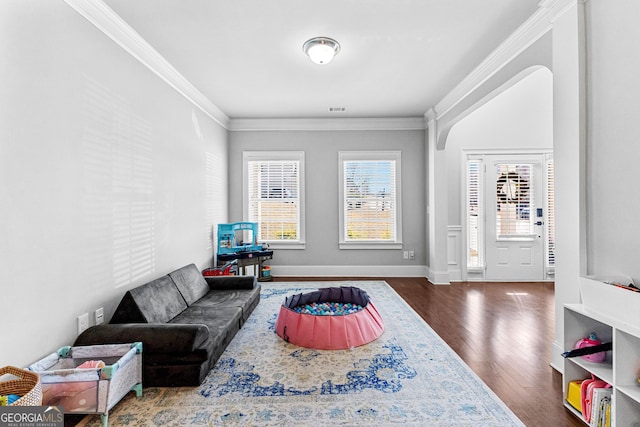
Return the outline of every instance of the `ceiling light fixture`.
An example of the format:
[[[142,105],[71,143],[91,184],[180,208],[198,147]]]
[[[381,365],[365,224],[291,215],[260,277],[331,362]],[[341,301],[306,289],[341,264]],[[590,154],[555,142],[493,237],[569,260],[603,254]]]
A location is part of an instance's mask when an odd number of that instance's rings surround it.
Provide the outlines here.
[[[316,37],[306,41],[303,45],[303,51],[308,55],[312,62],[322,65],[329,63],[340,50],[340,45],[336,40],[325,37]]]

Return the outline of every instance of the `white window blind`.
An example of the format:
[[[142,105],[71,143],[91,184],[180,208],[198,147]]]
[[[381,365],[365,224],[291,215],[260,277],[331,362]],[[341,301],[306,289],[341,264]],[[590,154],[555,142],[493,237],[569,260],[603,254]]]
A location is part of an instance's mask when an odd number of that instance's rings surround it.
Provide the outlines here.
[[[247,221],[258,223],[259,234],[257,241],[271,243],[303,243],[302,216],[302,185],[303,153],[245,153],[246,189],[245,209]]]
[[[469,159],[467,162],[467,173],[466,177],[467,185],[467,233],[468,239],[467,262],[468,268],[480,268],[484,266],[483,251],[483,228],[484,220],[482,207],[484,202],[482,191],[483,187],[482,183],[484,166],[482,159]]]
[[[554,187],[554,163],[553,158],[547,158],[546,164],[547,188],[547,234],[546,238],[547,242],[547,266],[551,267],[555,266],[555,226]]]
[[[399,182],[400,152],[340,152],[341,172],[341,201],[342,207],[340,244],[358,243],[377,244],[394,244],[400,242],[399,223]]]

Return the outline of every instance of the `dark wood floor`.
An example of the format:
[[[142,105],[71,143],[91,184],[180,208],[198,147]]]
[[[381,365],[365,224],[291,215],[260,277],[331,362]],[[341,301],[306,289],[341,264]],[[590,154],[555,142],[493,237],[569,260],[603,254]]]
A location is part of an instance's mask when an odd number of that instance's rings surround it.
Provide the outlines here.
[[[449,286],[435,286],[423,278],[380,278],[388,283],[448,344],[507,405],[522,421],[526,426],[577,426],[584,427],[583,423],[565,409],[562,403],[562,386],[561,375],[550,366],[552,344],[555,334],[554,283],[454,283]],[[276,281],[341,280],[358,280],[353,278],[324,278],[275,278]]]

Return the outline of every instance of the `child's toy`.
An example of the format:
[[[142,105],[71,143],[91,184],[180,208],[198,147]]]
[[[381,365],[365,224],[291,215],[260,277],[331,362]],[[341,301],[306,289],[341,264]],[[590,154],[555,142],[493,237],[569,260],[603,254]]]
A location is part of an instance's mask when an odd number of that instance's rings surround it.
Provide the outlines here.
[[[257,241],[258,231],[258,224],[251,222],[235,222],[237,223],[221,224],[218,225],[218,254],[225,254],[252,251],[262,251],[262,245],[258,245]]]
[[[39,373],[42,384],[42,405],[53,406],[64,406],[64,413],[91,414],[101,414],[103,427],[108,426],[108,411],[130,391],[134,390],[139,398],[142,394],[142,343],[138,342],[130,344],[117,344],[71,347],[64,347],[30,366],[28,370]]]
[[[271,267],[269,266],[263,266],[261,272],[261,276],[264,278],[270,278],[271,276]]]
[[[577,342],[574,349],[563,353],[562,356],[566,358],[578,357],[579,356],[590,362],[602,363],[606,361],[606,352],[612,350],[612,342],[602,343],[596,338],[595,334],[591,334],[590,337],[581,339]]]
[[[567,398],[567,402],[574,408],[582,413],[581,392],[581,385],[583,380],[570,381],[568,385]]]
[[[600,388],[611,388],[612,386],[603,380],[597,379],[592,373],[592,377],[581,382],[581,404],[583,417],[586,422],[590,422],[593,410],[594,390]]]
[[[208,268],[202,271],[203,277],[227,276],[237,275],[238,267],[237,260],[233,260],[226,263],[222,266]]]
[[[0,396],[0,406],[6,406],[13,405],[21,396],[14,394],[10,394],[8,395],[4,395]]]
[[[285,300],[280,309],[275,325],[276,333],[287,342],[301,347],[326,350],[333,350],[346,349],[363,345],[375,340],[384,332],[384,321],[366,292],[357,287],[342,287],[322,288],[317,291],[289,296]],[[322,315],[318,311],[329,310],[327,302],[333,302],[335,307],[344,307],[350,304],[348,313],[343,312],[338,315]],[[296,312],[296,307],[303,307],[305,311],[300,310]]]
[[[591,333],[589,337],[581,339],[575,344],[575,349],[580,349],[588,347],[594,347],[602,345],[602,341],[598,340],[595,334]],[[591,354],[582,355],[581,357],[585,360],[590,362],[601,363],[606,360],[606,351],[600,351],[595,353]]]

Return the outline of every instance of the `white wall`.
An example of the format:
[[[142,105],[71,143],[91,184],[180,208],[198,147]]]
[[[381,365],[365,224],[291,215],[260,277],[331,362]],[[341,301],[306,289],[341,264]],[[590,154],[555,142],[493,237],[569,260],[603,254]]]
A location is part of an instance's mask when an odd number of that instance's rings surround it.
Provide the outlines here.
[[[555,309],[556,333],[552,353],[552,366],[561,370],[564,363],[561,354],[564,350],[564,304],[580,302],[578,279],[584,268],[585,238],[584,213],[584,149],[585,143],[583,37],[583,11],[584,5],[580,2],[576,2],[555,16],[553,22],[554,119],[555,217],[556,242],[555,261]]]
[[[540,68],[488,102],[454,125],[449,134],[446,145],[447,157],[448,201],[449,225],[463,225],[464,208],[461,204],[462,200],[463,150],[521,149],[550,150],[553,146],[553,77],[551,71],[546,68]]]
[[[639,87],[635,71],[640,64],[636,44],[640,31],[634,18],[640,14],[640,4],[634,0],[607,2],[590,0],[576,5],[554,21],[554,99],[555,113],[554,151],[556,155],[556,171],[564,170],[562,175],[556,174],[556,226],[557,230],[556,271],[556,337],[553,354],[553,366],[562,367],[561,351],[564,338],[563,304],[580,302],[578,278],[580,274],[611,275],[627,275],[640,282],[640,267],[638,262],[640,236],[635,223],[640,204],[637,194],[637,162],[640,152],[637,142],[640,126],[636,116]],[[579,48],[583,34],[586,42],[584,56]],[[586,105],[586,112],[581,109],[582,102]]]
[[[640,121],[638,117],[640,95],[638,42],[640,34],[637,18],[640,14],[640,2],[633,0],[620,0],[613,2],[591,1],[586,2],[588,115],[587,162],[587,199],[588,273],[597,275],[622,274],[630,276],[640,284],[640,229],[637,225],[640,213],[640,197],[638,193],[640,185]]]
[[[76,316],[103,306],[107,322],[125,290],[193,262],[201,268],[211,264],[213,253],[211,238],[212,225],[227,220],[227,133],[63,2],[8,0],[0,2],[0,154],[1,168],[0,257],[3,274],[0,302],[0,324],[3,328],[0,365],[25,366],[64,345],[72,344],[76,334]]]
[[[387,269],[373,270],[380,266],[424,267],[426,262],[425,246],[425,153],[424,130],[389,131],[232,131],[230,138],[230,221],[242,221],[242,152],[254,150],[296,150],[305,152],[306,210],[306,250],[276,250],[272,264],[276,275],[292,271],[297,275],[381,275],[392,272]],[[338,250],[338,243],[338,173],[338,152],[342,150],[401,150],[402,154],[403,245],[405,250],[415,250],[415,260],[403,260],[402,250]],[[336,269],[335,266],[342,266],[346,269]]]

